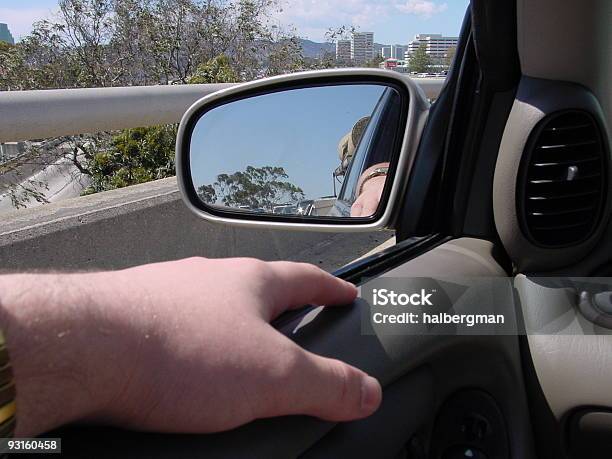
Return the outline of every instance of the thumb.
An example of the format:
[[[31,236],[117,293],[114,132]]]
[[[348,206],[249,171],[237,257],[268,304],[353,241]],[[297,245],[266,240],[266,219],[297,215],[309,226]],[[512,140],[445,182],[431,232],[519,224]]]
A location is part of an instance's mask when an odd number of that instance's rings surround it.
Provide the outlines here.
[[[318,356],[295,345],[297,355],[294,361],[295,365],[289,377],[282,382],[282,387],[277,394],[284,394],[276,401],[285,406],[276,406],[281,412],[276,414],[302,414],[314,416],[329,421],[348,421],[366,417],[377,411],[382,399],[382,390],[378,381],[364,372],[356,368],[338,360]]]

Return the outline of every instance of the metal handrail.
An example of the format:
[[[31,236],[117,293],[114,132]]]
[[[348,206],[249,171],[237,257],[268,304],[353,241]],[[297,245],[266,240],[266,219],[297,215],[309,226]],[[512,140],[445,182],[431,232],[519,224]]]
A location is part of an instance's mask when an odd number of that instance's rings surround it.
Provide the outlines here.
[[[0,142],[21,141],[129,128],[174,123],[178,122],[188,107],[204,96],[234,84],[196,84],[192,85],[154,86],[20,91],[0,91]],[[429,99],[437,96],[444,83],[444,78],[414,78]]]

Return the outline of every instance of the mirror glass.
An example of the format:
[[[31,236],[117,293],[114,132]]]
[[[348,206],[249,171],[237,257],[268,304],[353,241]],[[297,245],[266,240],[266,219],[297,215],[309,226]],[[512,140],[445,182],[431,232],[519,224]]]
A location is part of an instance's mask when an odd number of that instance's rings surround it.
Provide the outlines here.
[[[304,218],[339,217],[369,217],[375,214],[380,204],[392,158],[403,133],[400,129],[401,94],[392,87],[378,84],[344,84],[288,89],[236,100],[216,107],[204,113],[194,125],[190,143],[189,160],[192,182],[198,197],[206,205],[232,211]]]

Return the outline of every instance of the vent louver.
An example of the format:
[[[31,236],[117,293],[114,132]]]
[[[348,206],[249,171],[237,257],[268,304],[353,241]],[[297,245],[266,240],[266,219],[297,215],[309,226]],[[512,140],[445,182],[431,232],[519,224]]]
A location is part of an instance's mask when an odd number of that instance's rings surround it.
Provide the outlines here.
[[[519,212],[523,229],[527,236],[537,245],[547,247],[563,247],[581,243],[591,235],[600,220],[606,186],[606,162],[599,127],[589,113],[578,111],[569,111],[551,115],[543,120],[533,133],[525,153],[519,180]]]

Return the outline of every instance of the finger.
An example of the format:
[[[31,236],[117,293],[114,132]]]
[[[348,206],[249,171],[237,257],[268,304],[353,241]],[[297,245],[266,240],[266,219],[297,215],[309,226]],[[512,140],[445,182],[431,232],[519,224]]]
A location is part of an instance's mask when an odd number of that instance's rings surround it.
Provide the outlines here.
[[[367,417],[376,411],[380,405],[382,398],[382,390],[378,381],[364,372],[356,368],[338,360],[322,357],[301,349],[296,345],[296,356],[292,370],[285,378],[272,384],[275,389],[275,402],[269,405],[272,409],[266,416],[275,416],[295,414],[302,414],[314,416],[328,421],[347,421]]]
[[[344,305],[352,303],[357,295],[357,288],[353,285],[328,273],[313,265],[305,263],[283,262],[270,262],[274,288],[273,309],[269,318],[271,319],[288,309],[300,307],[308,304],[321,305]]]

